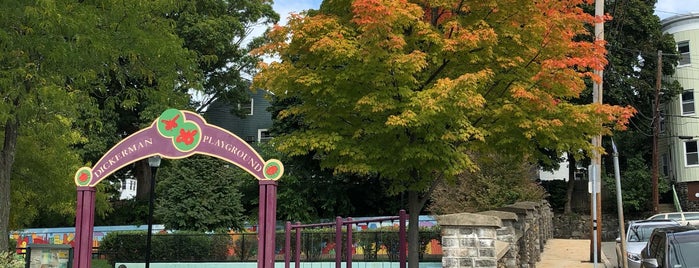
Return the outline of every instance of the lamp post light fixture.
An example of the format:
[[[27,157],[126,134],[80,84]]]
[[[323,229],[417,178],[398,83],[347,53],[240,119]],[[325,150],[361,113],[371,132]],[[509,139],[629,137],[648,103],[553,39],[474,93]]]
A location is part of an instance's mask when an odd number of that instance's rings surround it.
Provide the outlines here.
[[[147,239],[145,261],[145,267],[148,268],[150,267],[152,233],[154,202],[155,192],[154,194],[156,173],[161,161],[161,158],[158,154],[149,158],[148,159],[148,163],[151,169],[151,176],[149,198],[149,205],[148,224]]]

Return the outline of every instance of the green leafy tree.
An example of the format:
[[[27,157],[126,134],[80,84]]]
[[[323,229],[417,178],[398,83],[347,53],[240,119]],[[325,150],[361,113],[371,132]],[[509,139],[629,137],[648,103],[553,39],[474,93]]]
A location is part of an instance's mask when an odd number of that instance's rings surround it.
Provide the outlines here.
[[[119,40],[111,45],[102,67],[91,84],[89,92],[93,106],[84,109],[81,127],[89,135],[88,141],[78,147],[86,160],[93,163],[99,160],[106,151],[124,138],[148,126],[167,108],[187,109],[190,98],[188,91],[192,89],[199,89],[200,72],[197,68],[196,53],[183,47],[183,41],[177,34],[175,24],[163,14],[170,14],[178,8],[179,4],[155,1],[145,4],[135,1],[122,6],[115,2],[115,7],[102,15],[103,24],[108,25],[104,30],[107,37]],[[150,171],[146,160],[136,162],[130,169],[131,173],[121,172],[107,178],[114,182],[135,176],[138,182],[137,198],[143,201],[148,200]]]
[[[0,11],[5,14],[0,19],[0,63],[4,66],[0,72],[0,92],[4,101],[0,104],[0,123],[3,142],[0,151],[0,233],[8,233],[12,195],[20,202],[29,195],[40,194],[29,187],[31,181],[58,180],[71,181],[67,173],[58,166],[47,175],[59,175],[63,177],[46,177],[28,164],[24,165],[15,162],[24,158],[36,162],[45,160],[67,151],[66,145],[81,137],[70,128],[76,115],[75,106],[81,92],[73,87],[65,78],[70,77],[80,78],[86,75],[84,71],[77,68],[80,58],[77,51],[89,45],[69,39],[82,28],[78,21],[85,19],[85,14],[76,11],[75,17],[61,18],[56,14],[70,9],[63,6],[58,7],[50,5],[34,6],[32,2],[22,1],[9,1],[2,4]],[[22,156],[23,146],[38,142],[42,138],[48,139],[36,145],[45,150],[29,151]],[[13,181],[19,186],[31,191],[22,195],[12,194],[11,185]],[[28,219],[34,218],[39,211],[31,205],[27,210]],[[67,164],[71,167],[78,163],[70,163],[73,158],[69,153],[65,159],[55,165]],[[66,200],[34,199],[29,202],[53,202],[62,203]],[[0,248],[7,248],[8,236],[0,236]],[[25,220],[16,217],[16,225]],[[49,184],[60,185],[61,181]],[[48,167],[43,162],[40,166]],[[43,132],[49,130],[56,132]]]
[[[361,176],[354,174],[333,174],[332,170],[320,168],[319,161],[307,156],[290,157],[277,151],[273,146],[274,140],[269,143],[260,143],[253,145],[264,159],[279,159],[285,166],[285,174],[279,181],[277,200],[278,212],[277,216],[279,220],[308,223],[324,219],[332,219],[338,216],[361,216],[396,215],[401,207],[401,199],[387,193],[390,186],[389,182],[376,176]],[[250,180],[244,180],[244,201],[247,213],[252,219],[257,217],[259,198],[259,184],[252,176]]]
[[[459,175],[454,183],[440,184],[433,193],[429,209],[432,213],[443,214],[466,212],[476,212],[489,210],[522,201],[531,201],[538,202],[545,198],[546,192],[540,185],[535,184],[537,166],[505,155],[491,154],[481,154],[471,157],[479,167],[479,170],[465,172]]]
[[[623,203],[624,212],[629,214],[637,218],[645,218],[649,215],[643,215],[648,211],[648,199],[652,191],[652,187],[650,187],[651,177],[651,172],[642,156],[638,155],[628,159],[627,166],[620,175],[621,179]],[[616,197],[616,180],[614,176],[604,176],[605,188],[610,189],[610,193]],[[666,192],[671,189],[666,180],[659,180],[659,192]],[[615,204],[609,206],[611,210],[616,210],[616,202],[607,202]]]
[[[659,18],[653,13],[656,1],[630,0],[628,1],[613,1],[605,2],[605,10],[610,18],[605,24],[605,39],[609,42],[606,46],[608,63],[604,70],[603,91],[605,103],[635,107],[637,115],[630,119],[630,128],[624,131],[614,131],[613,135],[619,150],[619,161],[622,174],[633,167],[638,168],[637,157],[644,159],[645,170],[652,170],[652,156],[654,109],[658,64],[657,52],[662,50],[662,75],[672,75],[679,60],[674,39],[671,35],[663,33]],[[633,188],[638,185],[651,188],[651,180],[636,176],[621,186],[625,190],[628,185],[630,194],[624,193],[624,202],[629,201],[634,210],[637,203],[647,203],[652,202],[649,191],[647,196],[638,196]],[[681,86],[675,81],[661,80],[662,84],[659,94],[660,102],[665,103],[681,91]],[[613,159],[611,154],[604,154],[603,159],[603,171],[607,177],[614,177]],[[568,193],[565,212],[571,212],[570,206],[574,184],[571,172],[568,188]],[[586,104],[591,98],[592,92],[589,87],[581,95],[577,102]],[[593,14],[595,8],[591,5],[586,5],[587,13]],[[610,140],[604,139],[604,147],[611,150]],[[569,166],[575,166],[576,159],[571,157]],[[579,160],[587,160],[578,155]],[[577,156],[569,152],[569,156]]]
[[[71,184],[75,168],[81,165],[71,148],[76,149],[83,156],[95,151],[95,147],[82,146],[96,140],[91,131],[115,130],[102,124],[110,120],[109,113],[98,113],[111,105],[132,108],[147,100],[151,105],[139,114],[144,118],[154,118],[173,101],[170,95],[158,93],[169,91],[193,75],[190,53],[183,48],[170,23],[162,17],[163,11],[174,9],[172,1],[150,1],[146,3],[139,1],[10,1],[3,2],[0,11],[4,14],[0,20],[0,63],[4,66],[0,72],[0,91],[4,100],[0,106],[0,124],[2,128],[3,145],[0,151],[0,232],[7,232],[11,209],[10,196],[10,181],[22,180],[16,184],[24,190],[35,190],[33,183],[59,187],[48,191],[61,191]],[[63,216],[68,206],[66,201],[40,198],[40,202],[56,203],[40,207]],[[97,95],[113,95],[111,90],[120,90],[120,97],[101,102],[92,98]],[[55,161],[56,168],[44,164],[32,166],[40,161]],[[97,203],[98,213],[105,212],[104,199]],[[52,198],[71,198],[74,203],[74,197],[51,193]],[[0,236],[0,246],[7,247],[7,236]],[[51,173],[44,173],[35,166],[46,168]],[[33,176],[32,180],[12,176]],[[109,135],[118,136],[123,133],[112,131]],[[25,198],[22,194],[13,194],[14,197]],[[144,99],[138,96],[150,96]]]
[[[119,54],[119,62],[112,65],[109,73],[103,77],[105,87],[92,93],[99,105],[100,118],[108,120],[91,123],[90,128],[95,137],[88,153],[92,161],[99,159],[104,152],[125,137],[148,125],[166,108],[191,109],[201,112],[205,110],[210,103],[220,98],[233,103],[237,103],[246,98],[249,82],[245,77],[251,75],[259,58],[248,53],[249,49],[256,46],[261,41],[254,39],[248,43],[253,27],[278,21],[278,15],[272,10],[271,1],[262,0],[248,1],[196,0],[198,1],[185,1],[153,11],[158,20],[166,24],[160,34],[178,39],[177,48],[167,49],[161,44],[151,44],[147,47],[136,47],[130,52]],[[109,177],[114,182],[135,176],[138,182],[136,199],[142,202],[147,202],[150,189],[150,170],[145,160],[135,163],[130,169],[130,173],[122,172]],[[153,58],[169,60],[169,65],[162,65],[157,62],[144,66],[140,57],[138,61],[131,60],[140,53],[149,59]],[[152,74],[179,74],[179,77],[168,77],[166,81]],[[169,68],[179,68],[178,73],[158,68],[167,66]],[[164,82],[171,90],[165,91],[152,89],[162,88]],[[171,53],[187,53],[178,55],[174,54],[162,58],[162,52]],[[180,63],[172,59],[180,56]],[[168,83],[175,80],[176,84]]]
[[[569,102],[585,89],[584,77],[600,78],[591,74],[591,68],[603,68],[605,61],[603,44],[580,40],[579,36],[589,34],[584,25],[595,21],[579,7],[584,1],[528,1],[520,0],[498,1],[392,1],[324,1],[319,10],[292,17],[287,26],[275,28],[270,35],[272,42],[258,51],[279,57],[280,61],[265,65],[253,81],[253,87],[268,89],[279,98],[296,100],[278,114],[278,118],[299,120],[301,128],[275,137],[276,148],[293,156],[311,154],[320,161],[322,168],[330,168],[336,173],[374,174],[390,182],[389,193],[406,193],[410,221],[408,242],[410,267],[418,265],[418,217],[439,181],[453,181],[458,174],[478,168],[468,154],[484,151],[503,152],[523,158],[538,159],[545,157],[539,148],[563,151],[582,149],[587,152],[599,149],[590,145],[590,138],[598,134],[609,134],[612,126],[623,127],[634,111],[630,108],[597,104],[580,105]]]
[[[248,90],[250,77],[255,74],[257,63],[262,60],[257,56],[248,52],[262,43],[263,37],[251,36],[253,29],[278,22],[280,16],[272,9],[272,0],[236,0],[230,1],[214,0],[183,1],[175,11],[168,14],[168,18],[172,19],[175,23],[178,36],[184,40],[184,47],[196,52],[199,70],[205,78],[201,83],[201,90],[195,93],[197,97],[193,101],[193,105],[197,112],[204,112],[211,103],[219,99],[235,104],[249,100]],[[231,111],[242,116],[236,109]]]
[[[62,227],[74,224],[76,186],[71,179],[82,161],[77,152],[70,147],[76,142],[75,138],[81,135],[75,131],[67,131],[63,128],[70,126],[60,124],[37,122],[22,127],[22,135],[18,137],[17,147],[23,149],[16,152],[16,159],[11,178],[12,187],[11,196],[12,202],[10,222],[11,229],[36,226],[47,227]],[[100,202],[101,206],[105,206],[105,202]],[[103,197],[99,200],[104,201]]]
[[[278,194],[279,220],[285,220],[307,222],[317,221],[321,219],[332,219],[337,216],[361,216],[396,215],[401,207],[400,199],[394,195],[388,194],[389,182],[376,176],[361,176],[353,174],[333,174],[330,170],[318,168],[318,163],[308,162],[294,156],[295,160],[283,162],[294,166],[290,170],[285,168],[285,175],[279,183]],[[299,166],[300,163],[308,163],[308,166]],[[307,198],[311,195],[315,198]]]
[[[652,203],[651,192],[648,191],[646,196],[638,196],[637,185],[651,189],[651,177],[639,176],[626,177],[624,173],[642,170],[652,171],[652,158],[654,103],[658,65],[657,51],[662,51],[662,75],[672,75],[679,60],[674,39],[671,35],[663,33],[659,18],[654,13],[654,7],[657,1],[631,0],[627,1],[610,1],[605,3],[605,9],[612,18],[605,24],[605,38],[608,42],[607,47],[608,51],[607,58],[609,62],[604,71],[604,102],[616,105],[626,105],[634,107],[638,112],[631,122],[627,131],[614,133],[614,139],[617,144],[620,168],[626,183],[622,184],[624,203],[628,202],[634,210],[637,204],[644,203],[651,207]],[[660,103],[665,103],[681,91],[680,83],[661,78]],[[613,178],[614,174],[612,155],[606,153],[604,161],[607,176]],[[611,151],[610,140],[605,140],[605,148]],[[640,164],[637,159],[643,160]],[[589,92],[583,95],[589,96]]]
[[[651,132],[652,108],[655,95],[658,65],[657,51],[662,51],[664,55],[662,61],[662,75],[672,75],[679,59],[674,38],[669,34],[663,33],[659,18],[654,13],[654,6],[657,1],[635,0],[629,0],[624,2],[612,1],[606,4],[605,9],[612,18],[605,24],[605,38],[608,42],[607,47],[608,51],[607,55],[608,63],[604,71],[604,102],[619,105],[629,105],[636,108],[638,115],[632,119],[633,125],[625,134],[625,138],[640,136],[643,141],[634,141],[635,144],[646,144],[646,146],[623,146],[618,149],[635,150],[648,155],[650,144],[649,135],[637,135]],[[677,95],[681,90],[680,86],[676,81],[662,80],[661,99],[668,100]],[[588,90],[585,95],[591,94]]]
[[[110,211],[101,217],[95,217],[95,226],[124,225],[141,225],[147,222],[147,218],[149,215],[149,202],[138,200],[134,198],[123,200],[115,200],[118,193],[114,192],[110,201]]]
[[[171,165],[160,168],[157,177],[156,197],[157,196],[155,215],[158,220],[164,224],[167,229],[198,231],[224,231],[241,228],[246,220],[243,216],[243,207],[241,202],[242,194],[238,189],[244,179],[250,179],[242,169],[226,162],[212,157],[195,155],[184,159],[168,161]]]

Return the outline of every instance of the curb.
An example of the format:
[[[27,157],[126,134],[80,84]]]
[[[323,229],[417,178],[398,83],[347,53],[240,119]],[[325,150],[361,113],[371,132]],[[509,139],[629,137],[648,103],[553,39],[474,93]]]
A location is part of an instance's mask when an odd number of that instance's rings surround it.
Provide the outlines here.
[[[601,254],[601,260],[605,268],[614,268],[616,267],[612,264],[611,264],[609,260],[603,252]]]

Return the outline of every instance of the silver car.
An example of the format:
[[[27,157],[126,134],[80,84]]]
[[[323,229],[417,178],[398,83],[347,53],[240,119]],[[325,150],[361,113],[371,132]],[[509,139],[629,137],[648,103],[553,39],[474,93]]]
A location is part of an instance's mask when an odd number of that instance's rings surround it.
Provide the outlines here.
[[[641,265],[641,252],[646,245],[651,234],[654,229],[659,227],[680,226],[678,222],[671,220],[663,219],[665,220],[642,220],[629,222],[628,229],[626,232],[626,254],[623,254],[621,250],[621,238],[616,238],[616,254],[618,263],[618,267],[622,267],[622,261],[626,260],[629,268],[639,268]]]
[[[654,215],[647,219],[668,219],[676,221],[682,225],[692,225],[699,226],[699,212],[673,212],[669,213],[662,213]]]

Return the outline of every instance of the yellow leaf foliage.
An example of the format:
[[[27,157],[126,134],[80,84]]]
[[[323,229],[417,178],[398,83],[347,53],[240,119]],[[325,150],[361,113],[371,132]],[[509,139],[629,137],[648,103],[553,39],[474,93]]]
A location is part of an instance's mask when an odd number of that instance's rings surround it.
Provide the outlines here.
[[[610,134],[612,128],[623,129],[635,112],[634,108],[600,104],[579,105],[573,102],[586,87],[585,79],[600,80],[592,71],[606,66],[604,41],[593,42],[587,25],[609,18],[596,18],[582,11],[581,5],[593,2],[588,0],[347,0],[324,2],[320,10],[292,16],[287,26],[276,26],[268,35],[271,41],[256,52],[278,57],[280,61],[260,66],[262,71],[254,78],[253,87],[268,89],[279,99],[293,99],[297,102],[280,112],[279,119],[301,119],[302,128],[276,138],[280,150],[296,155],[312,152],[322,156],[323,165],[341,172],[376,173],[400,183],[420,173],[410,184],[417,188],[425,186],[435,172],[449,177],[475,167],[467,152],[494,151],[525,157],[538,156],[539,149],[594,151],[589,138],[599,134]]]

